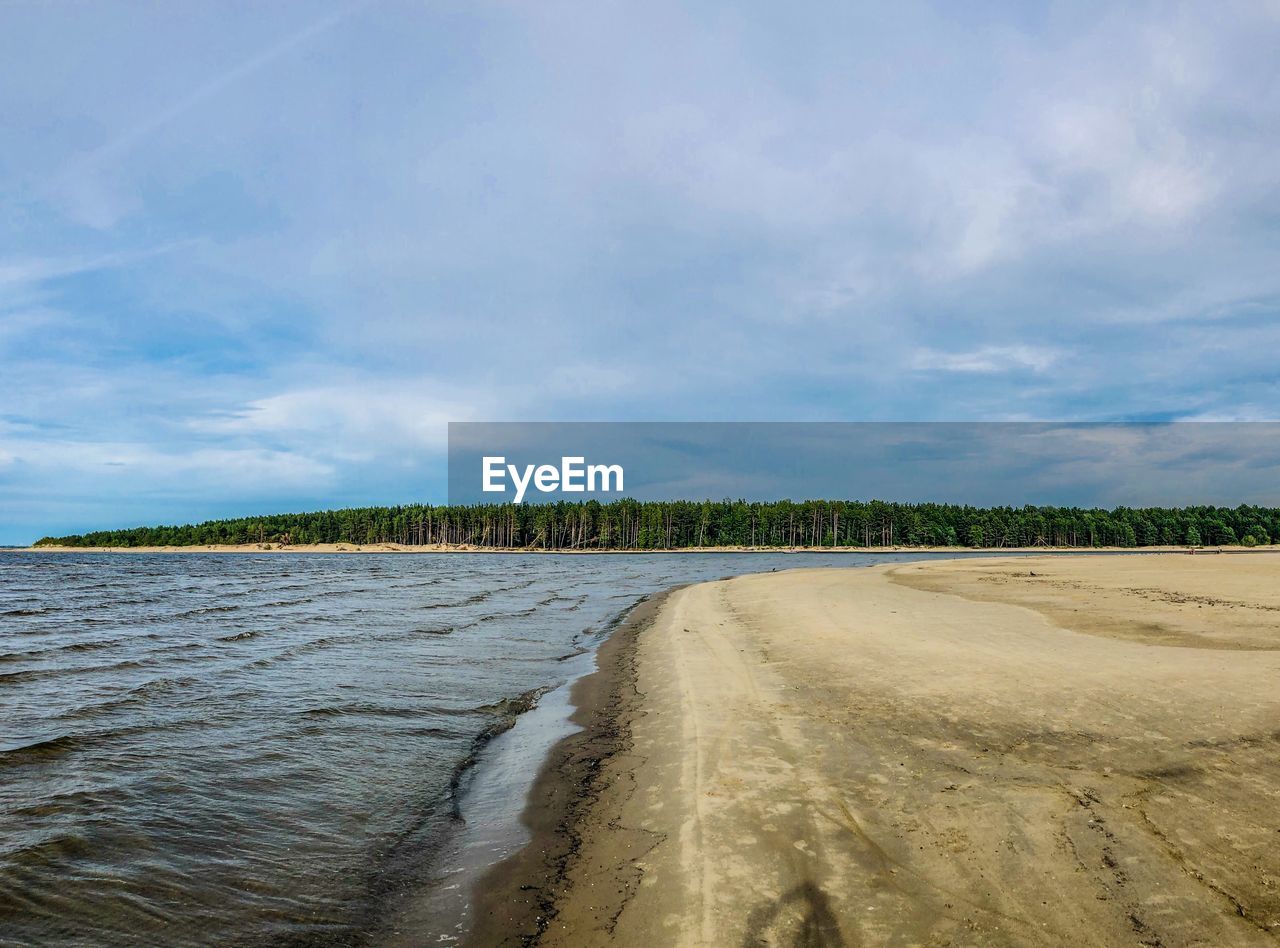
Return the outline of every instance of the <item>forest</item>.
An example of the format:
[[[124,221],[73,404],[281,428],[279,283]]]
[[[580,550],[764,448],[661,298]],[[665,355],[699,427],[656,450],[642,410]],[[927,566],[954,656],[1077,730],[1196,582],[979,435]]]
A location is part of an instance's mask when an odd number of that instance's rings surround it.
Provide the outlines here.
[[[826,500],[755,502],[638,501],[626,499],[605,503],[595,501],[516,505],[366,507],[208,521],[192,525],[140,527],[41,539],[36,546],[124,547],[229,544],[297,545],[322,543],[430,545],[463,545],[483,548],[555,550],[652,550],[709,547],[832,547],[865,548],[902,546],[1011,547],[1141,547],[1163,545],[1260,545],[1280,536],[1280,509],[1258,506],[1094,509],[1049,506],[987,507],[948,504]]]

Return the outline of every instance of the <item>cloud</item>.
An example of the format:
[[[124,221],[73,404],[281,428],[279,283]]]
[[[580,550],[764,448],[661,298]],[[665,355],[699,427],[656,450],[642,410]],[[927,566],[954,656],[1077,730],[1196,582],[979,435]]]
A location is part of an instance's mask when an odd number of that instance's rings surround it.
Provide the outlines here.
[[[370,0],[342,6],[306,24],[227,68],[221,68],[182,96],[114,134],[106,141],[75,156],[55,174],[49,188],[59,193],[82,222],[99,229],[111,228],[125,213],[137,207],[136,203],[114,192],[100,174],[100,167],[103,163],[121,160],[166,126],[196,109],[214,97],[227,92],[267,66],[291,53],[369,5]]]
[[[361,3],[348,5],[328,13],[206,80],[190,92],[168,106],[142,120],[81,157],[78,163],[81,167],[94,164],[105,159],[118,156],[139,144],[157,130],[246,78],[325,31],[331,29],[358,10],[368,6],[368,1]]]
[[[967,352],[947,352],[930,349],[919,349],[912,357],[910,364],[915,371],[934,371],[990,374],[1021,370],[1042,373],[1048,370],[1058,362],[1061,354],[1057,351],[1041,347],[1017,345],[1013,346],[987,346]]]
[[[193,476],[202,488],[241,490],[269,485],[276,489],[308,487],[329,481],[335,471],[332,465],[293,453],[256,448],[239,449],[216,447],[166,450],[152,445],[124,442],[65,441],[53,442],[28,438],[0,439],[0,457],[10,468],[20,466],[29,472],[77,480],[90,479],[105,492],[113,485],[126,488],[143,478],[155,490],[191,489]]]
[[[136,265],[155,255],[171,251],[176,247],[160,247],[147,250],[100,254],[95,256],[45,257],[17,256],[0,259],[0,290],[7,294],[14,294],[53,281],[114,268]]]
[[[254,399],[237,409],[190,418],[188,427],[199,434],[245,438],[270,436],[303,446],[320,455],[351,459],[399,451],[444,450],[448,421],[470,420],[484,411],[484,396],[475,392],[469,399],[465,393],[427,384],[408,382],[386,383],[364,379],[349,384],[302,388]]]
[[[1240,422],[1245,423],[1259,423],[1280,421],[1276,408],[1263,405],[1246,403],[1239,405],[1228,411],[1219,410],[1185,414],[1176,420],[1197,423],[1203,422],[1226,423]]]
[[[6,9],[0,47],[10,80],[0,85],[7,137],[0,155],[0,337],[0,412],[24,423],[22,458],[72,442],[145,447],[158,464],[130,466],[139,502],[182,487],[160,472],[162,458],[281,457],[280,483],[292,483],[285,455],[313,474],[315,489],[289,488],[295,501],[390,500],[443,492],[438,454],[446,421],[479,418],[989,419],[1010,416],[1077,419],[1245,417],[1279,397],[1280,279],[1273,253],[1280,210],[1280,106],[1270,85],[1280,20],[1258,4],[1150,9],[1088,3],[1068,18],[1050,8],[916,3],[885,9],[830,3],[795,10],[659,2],[626,8],[558,3],[325,7],[297,0],[233,8],[209,0],[171,9],[22,4]],[[81,475],[9,462],[0,500],[39,519]],[[218,494],[221,512],[277,500],[240,480]],[[216,479],[189,468],[187,505],[202,509]],[[116,517],[119,495],[76,516]]]

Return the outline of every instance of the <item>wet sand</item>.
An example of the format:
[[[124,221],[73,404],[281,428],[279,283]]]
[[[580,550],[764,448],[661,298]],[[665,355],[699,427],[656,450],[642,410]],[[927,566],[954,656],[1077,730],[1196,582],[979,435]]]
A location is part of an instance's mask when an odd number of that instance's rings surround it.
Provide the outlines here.
[[[562,742],[538,779],[527,814],[535,842],[492,873],[482,889],[476,944],[623,945],[1095,944],[1099,945],[1274,945],[1280,928],[1280,555],[1054,558],[955,561],[758,575],[687,587],[635,614],[600,654],[601,671],[579,684],[579,734]]]
[[[669,596],[681,590],[677,589],[648,598],[634,607],[597,652],[597,670],[574,683],[571,698],[577,709],[571,719],[581,730],[556,744],[532,786],[522,819],[532,836],[529,844],[491,870],[476,888],[473,922],[468,943],[479,946],[536,944],[544,935],[564,893],[569,876],[582,852],[583,833],[589,830],[604,792],[620,783],[609,762],[630,747],[632,718],[638,711],[635,686],[638,636],[653,625]]]

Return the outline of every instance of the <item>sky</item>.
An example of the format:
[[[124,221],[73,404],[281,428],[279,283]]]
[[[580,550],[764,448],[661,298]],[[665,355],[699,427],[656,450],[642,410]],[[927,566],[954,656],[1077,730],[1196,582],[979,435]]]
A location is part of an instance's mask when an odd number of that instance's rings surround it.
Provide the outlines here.
[[[460,504],[578,500],[702,500],[855,499],[999,506],[1039,505],[1093,507],[1280,506],[1280,422],[788,422],[464,422],[448,424],[448,500]],[[534,471],[542,468],[545,481],[540,487]]]
[[[1110,421],[1275,419],[1280,377],[1280,3],[703,3],[273,2],[4,2],[0,19],[0,544],[97,528],[320,507],[445,500],[446,422],[486,420]]]

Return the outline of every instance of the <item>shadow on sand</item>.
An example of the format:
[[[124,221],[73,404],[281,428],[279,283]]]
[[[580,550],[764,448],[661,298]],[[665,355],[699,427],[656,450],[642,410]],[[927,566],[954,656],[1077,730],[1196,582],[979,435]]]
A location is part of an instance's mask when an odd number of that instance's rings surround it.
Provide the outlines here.
[[[753,910],[748,919],[742,948],[754,948],[762,944],[790,945],[794,948],[845,948],[845,943],[827,897],[817,886],[806,881],[773,902],[764,904]]]

